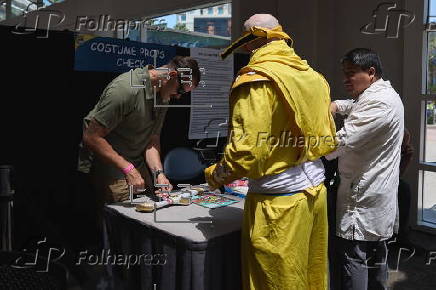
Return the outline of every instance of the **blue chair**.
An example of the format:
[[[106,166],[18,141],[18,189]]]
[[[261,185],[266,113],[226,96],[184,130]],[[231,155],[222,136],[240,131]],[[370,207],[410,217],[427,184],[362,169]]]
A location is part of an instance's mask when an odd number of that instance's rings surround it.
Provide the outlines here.
[[[200,183],[204,182],[204,169],[206,168],[206,164],[202,161],[198,153],[190,148],[184,147],[176,147],[167,153],[164,159],[164,170],[165,174],[172,182],[183,183]]]

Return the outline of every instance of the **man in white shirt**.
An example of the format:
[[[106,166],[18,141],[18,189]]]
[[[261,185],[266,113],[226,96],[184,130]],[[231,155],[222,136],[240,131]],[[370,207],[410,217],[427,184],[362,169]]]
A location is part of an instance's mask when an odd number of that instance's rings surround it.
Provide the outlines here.
[[[404,129],[404,109],[400,98],[389,82],[382,79],[382,67],[379,57],[373,50],[358,48],[347,53],[341,61],[344,75],[344,87],[354,100],[339,100],[331,103],[331,112],[349,116],[344,120],[344,127],[337,132],[338,149],[325,157],[329,160],[339,157],[338,162],[340,181],[337,198],[336,222],[336,233],[340,241],[341,265],[342,289],[386,289],[387,273],[386,259],[387,255],[386,240],[392,236],[396,217],[397,205],[397,195],[401,154],[401,146]]]

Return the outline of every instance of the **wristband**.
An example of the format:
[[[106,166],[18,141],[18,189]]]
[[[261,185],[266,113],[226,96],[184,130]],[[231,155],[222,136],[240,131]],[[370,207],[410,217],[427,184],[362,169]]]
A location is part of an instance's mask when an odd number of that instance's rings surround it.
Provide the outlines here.
[[[136,167],[131,163],[130,162],[129,166],[125,167],[127,168],[122,169],[123,173],[126,175],[132,170]]]
[[[156,170],[155,172],[155,176],[157,177],[162,173],[164,173],[164,171],[159,169],[160,170]]]

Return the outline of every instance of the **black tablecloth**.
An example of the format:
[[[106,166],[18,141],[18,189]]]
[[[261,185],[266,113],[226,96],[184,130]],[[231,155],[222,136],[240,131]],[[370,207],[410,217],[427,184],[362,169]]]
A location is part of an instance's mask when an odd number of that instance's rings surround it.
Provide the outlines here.
[[[123,206],[105,206],[105,220],[107,231],[108,250],[111,255],[156,255],[152,258],[148,256],[147,261],[141,260],[141,265],[123,265],[122,258],[117,265],[110,265],[115,289],[141,289],[152,290],[156,284],[156,289],[169,290],[220,290],[241,289],[240,250],[240,230],[242,219],[242,211],[243,201],[231,206],[215,209],[206,209],[194,204],[184,208],[176,206],[158,210],[159,217],[176,219],[181,212],[185,219],[187,214],[193,216],[188,220],[195,220],[201,216],[204,220],[207,216],[213,219],[213,224],[176,224],[157,224],[153,222],[151,213],[136,213],[134,209]],[[131,261],[135,262],[136,258],[132,256]]]

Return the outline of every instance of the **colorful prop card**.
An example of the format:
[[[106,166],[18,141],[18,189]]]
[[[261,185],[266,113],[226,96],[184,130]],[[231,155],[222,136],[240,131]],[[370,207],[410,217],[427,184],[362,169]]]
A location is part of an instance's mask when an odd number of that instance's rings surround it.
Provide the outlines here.
[[[192,203],[208,208],[217,208],[227,206],[237,202],[239,201],[235,200],[222,196],[210,193],[211,194],[207,194],[197,195],[192,197]]]

